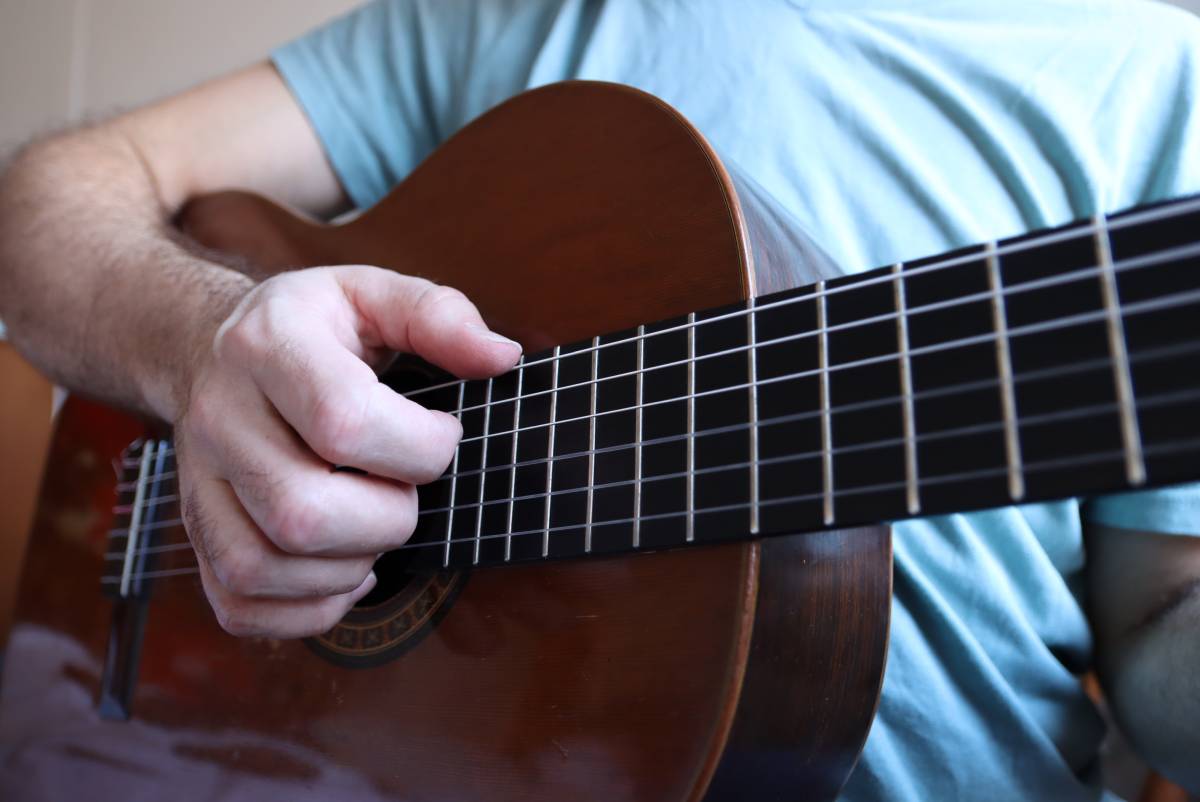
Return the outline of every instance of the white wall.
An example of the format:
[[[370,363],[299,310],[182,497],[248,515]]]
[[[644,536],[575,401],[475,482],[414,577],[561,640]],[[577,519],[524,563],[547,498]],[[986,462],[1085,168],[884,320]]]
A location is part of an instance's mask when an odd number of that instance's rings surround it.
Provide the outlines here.
[[[156,98],[233,68],[262,59],[269,49],[359,4],[361,0],[0,0],[0,154],[37,132]]]

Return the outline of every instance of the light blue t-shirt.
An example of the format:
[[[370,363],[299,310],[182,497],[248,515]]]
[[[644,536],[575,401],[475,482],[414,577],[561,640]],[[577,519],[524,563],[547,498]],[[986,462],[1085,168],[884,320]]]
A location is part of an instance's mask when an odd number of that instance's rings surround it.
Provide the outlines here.
[[[275,52],[273,60],[310,117],[348,194],[359,207],[373,204],[446,138],[482,112],[524,89],[572,77],[631,83],[681,109],[720,152],[774,196],[844,271],[854,272],[1200,190],[1200,23],[1185,13],[1156,4],[1110,0],[885,0],[625,1],[523,0],[475,2],[397,0],[368,6]],[[1091,800],[1104,798],[1096,773],[1103,723],[1079,684],[1091,662],[1092,640],[1082,603],[1084,559],[1081,516],[1121,527],[1200,534],[1200,489],[1189,487],[1080,502],[1032,505],[912,521],[895,526],[895,589],[891,647],[882,702],[863,756],[842,797],[847,800]]]

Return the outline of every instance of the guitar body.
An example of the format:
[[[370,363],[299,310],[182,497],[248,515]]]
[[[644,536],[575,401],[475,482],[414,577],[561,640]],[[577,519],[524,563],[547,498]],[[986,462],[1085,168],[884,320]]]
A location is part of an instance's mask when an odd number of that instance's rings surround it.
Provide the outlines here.
[[[878,698],[886,652],[891,578],[890,536],[883,527],[653,553],[389,578],[330,635],[308,642],[232,638],[219,629],[194,573],[167,573],[193,559],[185,549],[166,552],[144,602],[145,628],[131,638],[112,622],[125,613],[99,592],[117,479],[112,466],[129,442],[148,433],[143,423],[76,397],[63,409],[45,477],[0,695],[0,797],[109,799],[572,800],[830,799],[845,781],[865,739]],[[673,110],[634,89],[579,82],[523,94],[465,128],[372,210],[337,228],[306,221],[251,195],[228,193],[199,200],[186,210],[180,225],[204,246],[243,256],[259,271],[338,262],[375,264],[456,286],[477,302],[490,324],[532,350],[744,298],[756,292],[754,262],[787,259],[747,233],[760,229],[742,208],[732,179],[700,136]],[[127,721],[100,716],[105,666],[135,673]],[[177,524],[157,531],[155,543],[183,543],[185,535]],[[158,520],[178,518],[177,504],[166,501]]]

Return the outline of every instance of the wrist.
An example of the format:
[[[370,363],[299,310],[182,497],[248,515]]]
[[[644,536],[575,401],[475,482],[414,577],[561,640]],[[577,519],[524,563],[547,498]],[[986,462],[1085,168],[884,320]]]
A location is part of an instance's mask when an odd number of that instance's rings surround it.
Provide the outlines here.
[[[256,284],[252,279],[239,272],[208,262],[192,267],[177,296],[175,310],[170,317],[169,331],[163,334],[176,346],[164,352],[166,359],[143,373],[142,394],[146,406],[165,421],[175,424],[186,409],[195,379],[212,358],[213,344],[218,330]]]

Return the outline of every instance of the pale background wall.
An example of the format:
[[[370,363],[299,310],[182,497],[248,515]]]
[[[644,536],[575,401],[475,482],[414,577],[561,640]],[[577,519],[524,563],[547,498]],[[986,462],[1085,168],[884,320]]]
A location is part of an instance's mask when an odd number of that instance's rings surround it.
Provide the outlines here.
[[[273,46],[359,4],[362,0],[0,0],[0,150],[48,128],[156,98],[227,70],[259,60]]]

